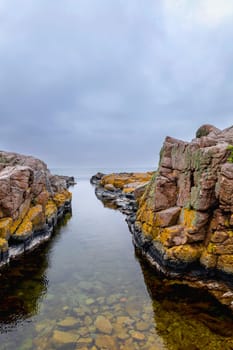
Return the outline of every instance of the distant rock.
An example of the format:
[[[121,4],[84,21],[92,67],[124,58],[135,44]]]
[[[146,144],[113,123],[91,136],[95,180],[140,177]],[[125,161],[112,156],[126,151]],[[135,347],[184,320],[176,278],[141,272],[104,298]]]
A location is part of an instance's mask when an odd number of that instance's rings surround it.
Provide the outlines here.
[[[92,176],[90,180],[91,183],[94,184],[99,184],[102,178],[105,174],[104,174],[100,172],[98,172],[98,173]]]

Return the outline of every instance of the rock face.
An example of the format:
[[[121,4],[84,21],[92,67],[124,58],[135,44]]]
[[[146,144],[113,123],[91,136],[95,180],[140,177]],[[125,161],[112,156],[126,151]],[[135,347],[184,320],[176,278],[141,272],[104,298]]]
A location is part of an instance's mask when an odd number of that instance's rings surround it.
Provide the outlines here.
[[[140,200],[135,222],[132,228],[135,244],[140,247],[153,264],[165,272],[169,271],[182,273],[192,270],[201,271],[213,275],[223,273],[226,277],[233,274],[233,165],[229,160],[232,151],[228,147],[233,144],[233,127],[221,131],[211,125],[205,125],[198,129],[195,139],[188,143],[167,136],[160,153],[160,159],[158,171],[152,179]]]
[[[0,151],[0,266],[7,262],[11,256],[9,246],[18,246],[22,248],[17,251],[22,252],[30,246],[35,237],[43,235],[47,236],[56,223],[58,218],[67,210],[71,208],[71,193],[67,191],[67,185],[72,178],[53,176],[49,171],[45,163],[31,156],[24,156],[19,154]]]

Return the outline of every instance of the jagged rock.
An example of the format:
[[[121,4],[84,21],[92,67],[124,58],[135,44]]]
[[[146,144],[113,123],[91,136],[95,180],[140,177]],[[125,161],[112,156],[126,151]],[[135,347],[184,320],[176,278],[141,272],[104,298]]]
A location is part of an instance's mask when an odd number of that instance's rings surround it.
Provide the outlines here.
[[[32,241],[34,236],[40,232],[44,232],[56,224],[57,217],[62,215],[65,209],[70,207],[71,195],[67,190],[68,183],[75,180],[73,178],[56,176],[52,175],[43,161],[30,156],[26,156],[14,153],[0,151],[0,237],[15,244],[19,244]],[[5,253],[4,256],[0,254],[0,265],[7,261],[8,257]],[[27,244],[24,244],[23,250],[27,248]]]
[[[157,176],[152,179],[140,200],[136,219],[135,232],[141,231],[141,243],[144,237],[152,237],[153,243],[146,253],[151,260],[158,258],[156,262],[165,269],[171,267],[175,270],[177,266],[186,270],[190,263],[200,263],[207,268],[218,269],[226,273],[233,273],[232,263],[233,259],[233,231],[233,164],[229,163],[229,144],[233,144],[233,127],[222,131],[210,125],[205,125],[197,130],[197,138],[188,143],[167,136],[162,148],[160,162]],[[140,245],[139,240],[134,240]]]

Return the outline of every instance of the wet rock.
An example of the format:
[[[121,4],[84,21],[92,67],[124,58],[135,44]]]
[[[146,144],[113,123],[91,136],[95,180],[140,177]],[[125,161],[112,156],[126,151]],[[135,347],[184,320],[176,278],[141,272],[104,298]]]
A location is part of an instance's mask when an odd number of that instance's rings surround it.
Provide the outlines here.
[[[92,176],[90,180],[91,183],[94,184],[98,184],[101,180],[103,176],[104,176],[106,175],[100,172],[98,172],[98,173]]]
[[[116,319],[116,323],[122,325],[130,325],[134,323],[134,320],[131,318],[127,316],[118,316]]]
[[[136,329],[139,331],[144,331],[149,329],[150,325],[149,323],[141,321],[140,321],[136,323]]]
[[[114,333],[116,334],[117,338],[121,340],[125,340],[129,338],[129,335],[127,331],[125,326],[122,324],[116,323],[114,326]]]
[[[91,298],[86,299],[86,303],[85,301],[86,305],[88,305],[89,306],[95,303],[95,300]]]
[[[84,319],[84,322],[86,326],[90,326],[93,322],[91,317],[90,316],[86,316]]]
[[[130,331],[130,334],[132,338],[138,341],[143,341],[145,339],[145,335],[143,333],[135,331]]]
[[[77,349],[79,349],[83,347],[88,346],[93,342],[93,339],[90,337],[82,337],[78,339],[77,344]]]
[[[71,209],[71,194],[67,190],[66,182],[61,177],[52,175],[44,162],[35,158],[14,153],[0,151],[0,238],[4,238],[12,245],[19,245],[18,254],[22,254],[25,251],[34,248],[37,237],[40,236],[40,242],[47,240],[57,222],[58,217],[61,217],[66,211]],[[8,261],[5,255],[0,255],[0,266]],[[12,258],[16,255],[8,253],[8,258]]]
[[[66,318],[58,323],[58,326],[66,328],[74,327],[75,326],[78,324],[78,320],[76,318],[72,317],[66,317]]]
[[[103,316],[98,316],[95,321],[95,326],[99,332],[107,334],[111,334],[113,329],[111,322],[105,317]]]
[[[78,340],[79,336],[76,334],[68,332],[61,331],[55,330],[53,333],[52,339],[55,344],[59,344],[63,345],[74,344]]]
[[[95,340],[96,346],[101,349],[112,350],[117,350],[116,342],[115,339],[108,335],[97,335],[96,339]]]
[[[106,184],[104,187],[107,191],[113,192],[117,189],[111,184]]]

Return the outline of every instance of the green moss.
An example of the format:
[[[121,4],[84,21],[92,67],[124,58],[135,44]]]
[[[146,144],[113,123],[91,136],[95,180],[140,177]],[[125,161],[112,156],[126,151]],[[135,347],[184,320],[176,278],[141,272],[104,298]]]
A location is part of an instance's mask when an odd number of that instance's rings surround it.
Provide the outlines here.
[[[228,162],[233,163],[233,145],[228,145],[227,150],[231,152],[230,153],[227,159]]]

